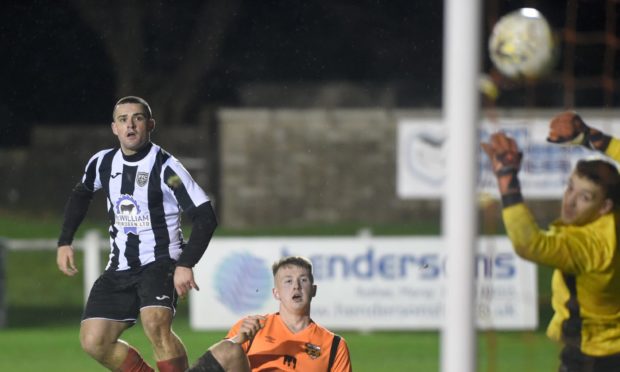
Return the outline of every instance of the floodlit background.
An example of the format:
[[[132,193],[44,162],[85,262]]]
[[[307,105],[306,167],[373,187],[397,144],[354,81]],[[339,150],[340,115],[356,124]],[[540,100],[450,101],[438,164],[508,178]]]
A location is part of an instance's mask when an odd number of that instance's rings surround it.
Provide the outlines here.
[[[215,238],[270,236],[286,237],[367,236],[397,237],[440,236],[441,204],[438,196],[404,197],[397,192],[399,123],[409,120],[440,121],[442,101],[443,5],[441,1],[364,0],[290,1],[194,0],[182,2],[124,1],[96,2],[75,0],[58,2],[16,1],[2,5],[0,30],[0,237],[4,237],[0,260],[0,370],[35,371],[52,365],[63,371],[100,370],[79,348],[77,334],[83,297],[82,278],[66,278],[56,269],[54,248],[66,199],[91,154],[116,143],[109,127],[114,101],[125,95],[140,95],[150,102],[158,125],[152,139],[180,158],[213,199],[221,225]],[[504,118],[547,118],[563,108],[585,109],[593,119],[609,118],[618,101],[616,3],[612,1],[515,1],[485,0],[483,6],[481,73],[489,74],[499,85],[500,95],[494,103],[483,99],[483,117],[501,127]],[[492,68],[485,48],[489,31],[500,16],[525,5],[538,8],[556,31],[560,55],[553,73],[537,81],[517,82],[502,79]],[[548,268],[538,267],[538,329],[514,331],[486,330],[479,332],[478,371],[544,371],[556,369],[557,347],[544,338],[544,328],[550,316]],[[341,332],[349,342],[355,370],[439,370],[437,330],[373,331],[345,330]],[[193,330],[189,325],[189,303],[181,303],[176,328],[194,358],[224,333]],[[480,233],[487,235],[502,235],[498,204],[492,202],[480,207]],[[77,237],[92,228],[106,234],[104,198],[98,195]],[[544,225],[558,213],[556,198],[540,198],[531,205]],[[126,337],[148,353],[148,346],[138,326]],[[428,175],[434,176],[441,153],[430,150]],[[31,350],[28,359],[19,355],[25,349]]]

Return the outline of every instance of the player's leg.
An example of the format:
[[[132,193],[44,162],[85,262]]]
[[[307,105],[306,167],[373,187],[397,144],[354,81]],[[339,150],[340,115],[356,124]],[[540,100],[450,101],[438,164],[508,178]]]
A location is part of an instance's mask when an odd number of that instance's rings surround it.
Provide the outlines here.
[[[210,347],[208,351],[200,357],[188,372],[222,372],[227,371],[250,372],[250,365],[247,356],[240,345],[231,342],[226,340],[222,340]]]
[[[171,327],[173,318],[171,310],[163,307],[151,307],[142,308],[140,318],[146,335],[152,344],[158,368],[162,372],[171,372],[184,371],[189,367],[186,350],[180,338],[173,332]]]
[[[130,327],[135,323],[139,309],[139,302],[133,286],[133,273],[129,272],[118,273],[114,272],[106,272],[96,281],[92,288],[83,314],[80,330],[80,340],[83,350],[100,363],[111,370],[129,372],[145,372],[153,370],[142,358],[137,351],[119,338],[123,331]]]
[[[140,314],[141,321],[146,335],[152,344],[157,362],[158,369],[163,372],[185,371],[189,366],[186,350],[181,340],[172,330],[172,323],[176,309],[177,297],[174,287],[173,278],[175,263],[171,260],[159,260],[147,266],[142,273],[138,287],[138,291],[141,303]]]
[[[123,364],[125,367],[138,366],[147,366],[135,349],[131,348],[127,343],[119,339],[122,332],[128,328],[130,324],[111,320],[101,319],[87,319],[82,322],[80,329],[80,340],[83,350],[102,365],[111,370],[116,370],[127,371],[131,370],[138,371],[152,371],[151,367],[138,369],[123,368]]]

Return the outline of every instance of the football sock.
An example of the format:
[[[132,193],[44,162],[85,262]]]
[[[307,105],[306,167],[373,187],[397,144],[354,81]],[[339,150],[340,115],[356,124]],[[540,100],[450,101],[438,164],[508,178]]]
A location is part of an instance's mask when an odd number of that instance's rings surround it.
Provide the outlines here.
[[[129,347],[127,356],[119,368],[120,371],[125,372],[154,372],[154,369],[147,364],[140,355],[133,347]]]
[[[157,362],[157,367],[160,372],[184,372],[189,368],[189,364],[188,359],[186,354],[170,359]]]

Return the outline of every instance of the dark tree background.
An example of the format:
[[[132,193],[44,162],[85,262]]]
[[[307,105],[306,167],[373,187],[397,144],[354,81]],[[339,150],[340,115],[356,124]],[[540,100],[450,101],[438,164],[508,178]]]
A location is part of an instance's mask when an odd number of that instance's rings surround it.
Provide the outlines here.
[[[443,1],[379,0],[188,0],[184,1],[112,0],[99,1],[81,0],[24,0],[3,3],[0,13],[0,47],[3,53],[0,62],[0,145],[27,143],[28,126],[35,124],[101,124],[109,121],[113,103],[121,96],[132,94],[144,96],[152,104],[158,121],[170,126],[195,122],[204,106],[241,106],[239,90],[244,84],[262,82],[289,84],[319,84],[332,81],[342,81],[369,87],[390,86],[396,93],[395,105],[402,107],[441,107],[442,41]],[[492,24],[493,16],[527,5],[537,5],[556,28],[562,27],[566,6],[564,1],[547,1],[485,0],[484,38]],[[600,24],[604,12],[589,11],[586,23]],[[513,101],[519,103],[523,95],[517,92]],[[490,62],[484,58],[485,70]]]
[[[159,120],[174,125],[194,120],[200,105],[208,103],[236,105],[236,86],[243,81],[316,81],[333,79],[379,81],[418,77],[427,81],[441,76],[441,2],[369,1],[249,1],[235,0],[183,1],[95,1],[73,0],[56,2],[42,1],[20,1],[5,5],[2,14],[2,93],[3,110],[20,122],[69,122],[80,123],[101,122],[116,98],[128,94],[144,95],[157,111]]]

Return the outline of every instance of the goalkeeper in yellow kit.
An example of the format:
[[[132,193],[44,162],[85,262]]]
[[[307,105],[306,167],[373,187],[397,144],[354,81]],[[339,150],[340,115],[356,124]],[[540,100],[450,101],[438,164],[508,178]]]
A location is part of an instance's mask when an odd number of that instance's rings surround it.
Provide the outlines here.
[[[507,232],[516,252],[525,259],[555,268],[552,280],[552,305],[555,313],[547,329],[547,335],[552,339],[563,343],[559,372],[583,372],[620,371],[620,254],[617,230],[620,226],[620,174],[613,163],[600,159],[579,161],[569,178],[562,200],[561,216],[545,230],[540,228],[522,198],[518,177],[522,156],[514,140],[503,133],[496,133],[491,136],[489,143],[483,143],[482,147],[491,160],[493,170],[497,178],[503,206],[502,216]],[[620,141],[586,125],[576,113],[566,112],[554,117],[550,125],[549,142],[582,145],[620,161]]]

